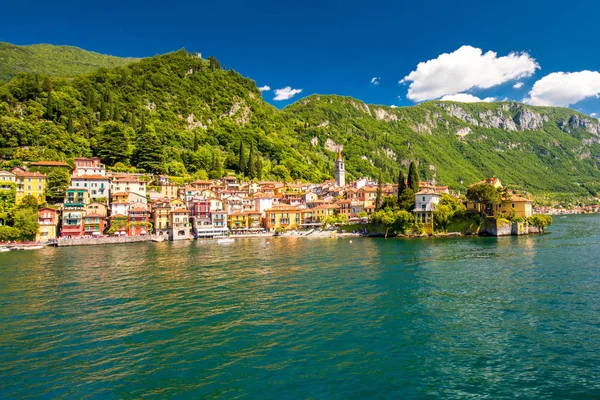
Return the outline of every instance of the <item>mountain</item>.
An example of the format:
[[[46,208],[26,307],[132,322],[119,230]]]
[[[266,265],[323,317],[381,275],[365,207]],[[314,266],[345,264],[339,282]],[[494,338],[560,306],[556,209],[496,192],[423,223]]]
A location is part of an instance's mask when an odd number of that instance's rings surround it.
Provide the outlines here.
[[[220,176],[224,169],[243,171],[247,175],[269,179],[298,179],[317,181],[332,178],[337,145],[343,145],[348,179],[366,176],[377,177],[380,168],[386,181],[395,181],[400,168],[406,169],[410,160],[418,160],[421,179],[433,179],[456,190],[464,190],[469,183],[494,175],[515,189],[556,198],[595,196],[600,187],[600,122],[568,108],[534,107],[513,102],[468,104],[436,101],[403,108],[369,105],[353,98],[330,95],[311,95],[279,111],[264,101],[254,82],[232,70],[223,70],[215,58],[204,59],[181,50],[112,69],[103,69],[68,79],[31,74],[20,75],[0,86],[0,155],[5,167],[27,160],[51,159],[64,160],[77,156],[98,155],[115,170],[141,170],[180,176],[188,174],[198,178]]]
[[[88,51],[72,46],[56,46],[48,44],[39,44],[23,46],[0,42],[0,81],[8,81],[19,73],[37,73],[52,76],[73,76],[91,72],[101,68],[112,68],[139,61],[135,58],[121,58]]]
[[[312,95],[285,108],[284,113],[306,122],[305,141],[312,141],[314,151],[332,150],[338,144],[343,145],[347,169],[355,176],[364,174],[376,177],[378,167],[388,172],[387,179],[393,179],[400,164],[405,171],[411,159],[419,160],[421,178],[433,178],[456,189],[464,189],[469,183],[496,175],[512,187],[538,194],[595,195],[600,188],[600,121],[570,109],[553,107],[535,107],[513,102],[487,103],[461,103],[433,101],[410,107],[394,108],[377,105],[369,105],[349,97]]]

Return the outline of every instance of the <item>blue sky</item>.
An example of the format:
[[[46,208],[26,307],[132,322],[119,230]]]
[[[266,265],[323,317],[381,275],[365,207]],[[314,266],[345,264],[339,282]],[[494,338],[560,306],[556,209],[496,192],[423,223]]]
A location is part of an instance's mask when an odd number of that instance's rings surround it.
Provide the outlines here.
[[[150,56],[183,48],[217,58],[228,68],[233,68],[272,90],[262,92],[265,99],[280,108],[312,93],[349,95],[370,103],[403,106],[434,98],[476,99],[529,101],[534,104],[567,105],[589,114],[600,113],[600,54],[597,50],[597,19],[600,12],[600,1],[519,1],[505,0],[501,2],[424,0],[411,2],[389,1],[225,1],[165,2],[153,1],[55,2],[23,0],[3,4],[0,40],[17,44],[45,43],[74,45],[89,50],[121,56]],[[275,89],[291,88],[279,94],[284,98],[295,92],[293,97],[277,101]]]

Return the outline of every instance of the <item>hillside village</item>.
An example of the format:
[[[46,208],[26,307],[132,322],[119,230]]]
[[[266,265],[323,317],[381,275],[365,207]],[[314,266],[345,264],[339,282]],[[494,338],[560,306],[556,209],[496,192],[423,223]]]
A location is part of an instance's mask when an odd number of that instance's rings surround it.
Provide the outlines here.
[[[108,172],[99,158],[75,158],[69,184],[62,204],[46,205],[46,175],[33,169],[51,170],[57,168],[72,169],[68,163],[54,161],[29,162],[28,168],[18,167],[8,171],[0,171],[0,188],[4,192],[13,191],[15,208],[27,201],[39,204],[36,242],[48,242],[86,237],[125,236],[131,237],[153,235],[170,240],[223,237],[233,234],[255,234],[301,229],[320,229],[334,224],[365,225],[382,205],[382,199],[398,197],[399,185],[374,181],[366,177],[346,184],[344,163],[340,147],[335,165],[335,179],[321,183],[260,181],[242,182],[234,174],[213,180],[196,180],[183,186],[173,182],[169,176]],[[448,186],[439,186],[431,182],[418,182],[418,188],[415,192],[411,221],[427,226],[432,224],[433,215],[444,195],[462,203],[460,193],[451,192]],[[476,214],[512,216],[526,219],[542,209],[534,210],[532,200],[504,189],[505,193],[495,205],[476,201],[465,201],[465,211]],[[489,186],[498,191],[503,188],[499,178],[490,178],[470,185]],[[5,225],[7,216],[0,213],[0,224]]]

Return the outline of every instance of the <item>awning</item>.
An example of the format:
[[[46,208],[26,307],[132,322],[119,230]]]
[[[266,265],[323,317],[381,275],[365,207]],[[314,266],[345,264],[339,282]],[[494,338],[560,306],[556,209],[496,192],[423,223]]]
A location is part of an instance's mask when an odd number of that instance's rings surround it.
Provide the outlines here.
[[[91,235],[95,236],[99,236],[102,234],[99,232],[95,232],[97,231],[91,233],[93,234]]]

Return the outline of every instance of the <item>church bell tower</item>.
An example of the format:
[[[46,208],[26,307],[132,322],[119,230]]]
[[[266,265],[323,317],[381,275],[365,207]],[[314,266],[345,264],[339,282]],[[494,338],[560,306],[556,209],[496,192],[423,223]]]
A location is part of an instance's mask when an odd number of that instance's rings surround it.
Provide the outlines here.
[[[335,177],[336,185],[340,187],[344,187],[345,185],[345,169],[344,162],[341,155],[342,147],[338,145],[338,157],[336,161],[335,162]]]

